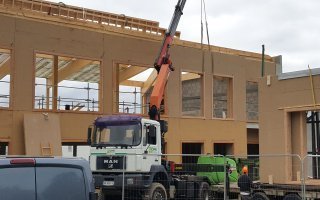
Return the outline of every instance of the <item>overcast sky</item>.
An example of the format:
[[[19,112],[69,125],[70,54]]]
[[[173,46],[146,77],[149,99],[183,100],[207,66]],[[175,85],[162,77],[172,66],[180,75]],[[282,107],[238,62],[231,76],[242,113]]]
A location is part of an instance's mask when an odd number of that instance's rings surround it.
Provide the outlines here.
[[[308,64],[313,68],[320,67],[320,1],[318,0],[267,0],[263,1],[251,0],[206,0],[206,4],[211,44],[218,46],[261,53],[261,45],[265,43],[266,53],[272,56],[283,55],[283,72],[307,69]],[[170,22],[177,0],[73,0],[51,0],[55,2],[62,2],[66,4],[119,14],[152,20],[159,21],[161,27],[167,28]],[[197,42],[200,42],[200,0],[187,0],[183,15],[177,30],[182,31],[181,39]]]

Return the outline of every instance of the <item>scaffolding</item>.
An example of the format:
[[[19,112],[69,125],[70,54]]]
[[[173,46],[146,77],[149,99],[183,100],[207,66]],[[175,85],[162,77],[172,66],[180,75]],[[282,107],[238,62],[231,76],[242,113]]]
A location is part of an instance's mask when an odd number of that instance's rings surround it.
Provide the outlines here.
[[[58,86],[56,87],[60,90],[67,89],[73,89],[74,97],[75,98],[63,97],[60,94],[55,100],[53,97],[42,95],[35,95],[34,101],[35,101],[34,109],[52,109],[53,103],[53,101],[57,101],[57,110],[61,110],[82,111],[87,111],[94,112],[99,111],[100,106],[99,105],[99,101],[94,98],[91,97],[90,92],[95,91],[99,94],[99,89],[92,87],[90,87],[90,82],[89,84],[88,82],[86,87],[78,87],[62,86]],[[80,91],[85,91],[86,93],[86,98],[76,97],[79,96]],[[35,84],[36,88],[37,86],[48,87],[53,87],[52,85],[40,84]]]

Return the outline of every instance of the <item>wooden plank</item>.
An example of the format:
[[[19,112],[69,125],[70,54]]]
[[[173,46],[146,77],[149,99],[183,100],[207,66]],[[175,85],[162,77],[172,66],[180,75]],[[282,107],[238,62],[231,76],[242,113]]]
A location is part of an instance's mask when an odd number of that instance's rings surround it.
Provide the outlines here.
[[[41,147],[48,147],[49,143],[52,151],[52,155],[57,156],[62,156],[61,142],[60,121],[58,114],[50,113],[51,114],[45,113],[25,113],[24,116],[24,127],[25,149],[26,155],[33,156],[42,156],[42,151]]]

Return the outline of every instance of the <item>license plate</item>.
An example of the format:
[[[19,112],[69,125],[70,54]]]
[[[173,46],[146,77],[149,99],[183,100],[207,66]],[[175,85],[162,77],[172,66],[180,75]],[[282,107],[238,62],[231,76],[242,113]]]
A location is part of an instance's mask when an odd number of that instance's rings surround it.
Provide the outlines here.
[[[103,181],[103,185],[106,186],[113,186],[114,185],[114,181]]]

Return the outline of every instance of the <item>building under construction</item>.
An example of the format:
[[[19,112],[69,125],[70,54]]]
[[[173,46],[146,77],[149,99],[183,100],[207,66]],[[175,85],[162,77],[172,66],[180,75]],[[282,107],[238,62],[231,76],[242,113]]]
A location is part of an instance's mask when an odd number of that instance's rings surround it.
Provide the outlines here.
[[[157,74],[153,67],[153,63],[165,31],[157,22],[120,15],[42,1],[28,0],[0,0],[0,42],[0,141],[2,154],[31,154],[36,151],[43,155],[52,154],[61,154],[61,148],[53,145],[52,141],[59,142],[65,146],[72,146],[75,157],[77,146],[86,145],[88,127],[96,117],[103,115],[114,115],[122,113],[137,114],[147,116],[150,93]],[[175,69],[171,74],[167,85],[162,108],[162,118],[168,121],[169,131],[165,136],[165,152],[183,154],[205,154],[240,155],[278,153],[307,155],[307,120],[319,127],[318,113],[310,111],[319,109],[315,99],[319,99],[319,76],[313,77],[314,85],[310,87],[310,76],[304,77],[303,72],[294,75],[281,73],[281,57],[265,56],[263,70],[261,54],[213,46],[208,47],[192,42],[180,40],[178,32],[170,52]],[[261,159],[261,178],[266,180],[269,175],[273,175],[275,182],[284,182],[294,180],[297,169],[293,167],[293,160],[283,158],[278,161],[289,168],[263,171],[273,165],[265,159]],[[50,126],[44,123],[49,119],[54,121]],[[317,147],[316,143],[311,145],[314,151]]]

